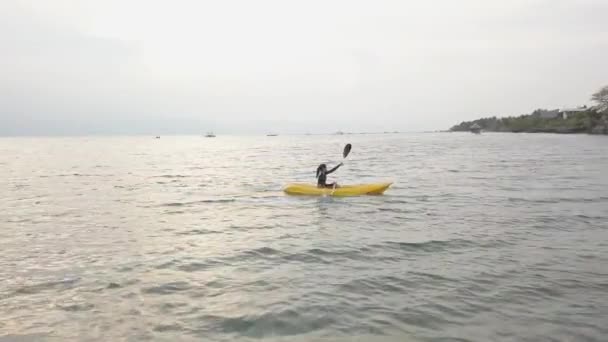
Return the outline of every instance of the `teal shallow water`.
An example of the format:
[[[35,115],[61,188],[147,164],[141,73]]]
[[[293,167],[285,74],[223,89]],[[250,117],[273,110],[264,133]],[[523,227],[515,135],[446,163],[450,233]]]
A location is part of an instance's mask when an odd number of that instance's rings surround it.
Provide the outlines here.
[[[0,138],[0,230],[0,341],[24,340],[157,341],[310,340],[515,341],[557,340],[603,341],[607,335],[608,301],[608,148],[606,137],[532,134],[452,134],[427,134],[267,137],[162,137]],[[288,181],[313,181],[318,162],[339,163],[342,146],[349,141],[355,148],[335,178],[343,184],[379,181],[396,182],[384,196],[339,199],[285,196],[280,190]]]

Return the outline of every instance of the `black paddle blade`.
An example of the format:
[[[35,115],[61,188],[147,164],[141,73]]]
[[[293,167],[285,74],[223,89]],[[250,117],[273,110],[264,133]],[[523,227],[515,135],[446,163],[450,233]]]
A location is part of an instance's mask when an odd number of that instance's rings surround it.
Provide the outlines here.
[[[352,146],[350,143],[348,144],[344,147],[343,154],[343,158],[346,158],[350,152],[352,148]]]

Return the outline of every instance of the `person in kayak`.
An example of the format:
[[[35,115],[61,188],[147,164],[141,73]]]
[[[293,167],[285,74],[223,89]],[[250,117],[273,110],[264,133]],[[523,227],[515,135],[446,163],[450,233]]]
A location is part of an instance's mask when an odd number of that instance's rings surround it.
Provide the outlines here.
[[[343,163],[341,163],[336,166],[330,170],[328,172],[326,164],[320,164],[316,172],[316,176],[318,180],[317,185],[320,188],[331,188],[338,187],[337,183],[332,183],[328,184],[326,183],[327,179],[327,175],[332,173],[336,171],[339,167],[343,165]]]

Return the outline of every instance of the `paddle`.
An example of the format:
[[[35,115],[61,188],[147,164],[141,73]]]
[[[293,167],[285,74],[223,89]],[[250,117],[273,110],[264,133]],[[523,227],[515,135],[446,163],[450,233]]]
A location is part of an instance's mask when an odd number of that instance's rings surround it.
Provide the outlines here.
[[[349,143],[345,145],[343,152],[343,161],[348,156],[352,148],[352,145]],[[331,195],[333,195],[337,187],[336,185],[338,184],[334,183],[333,189],[331,193]]]
[[[352,145],[349,143],[345,145],[343,152],[343,158],[345,159],[348,155],[350,152],[352,148]]]

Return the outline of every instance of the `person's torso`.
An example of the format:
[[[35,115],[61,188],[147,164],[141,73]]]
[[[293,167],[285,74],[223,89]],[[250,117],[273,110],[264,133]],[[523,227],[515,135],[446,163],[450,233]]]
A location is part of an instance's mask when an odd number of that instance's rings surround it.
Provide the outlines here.
[[[326,180],[327,176],[325,172],[321,172],[318,178],[318,184],[323,185],[327,184],[326,183]]]

